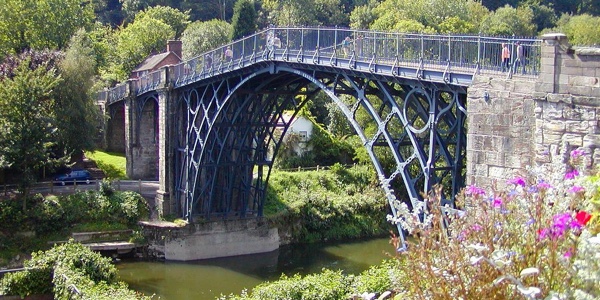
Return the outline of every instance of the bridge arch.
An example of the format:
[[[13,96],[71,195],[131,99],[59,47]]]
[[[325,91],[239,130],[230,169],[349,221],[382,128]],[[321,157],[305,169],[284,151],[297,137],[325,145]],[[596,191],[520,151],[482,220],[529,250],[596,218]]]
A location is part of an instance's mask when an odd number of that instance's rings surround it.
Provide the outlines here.
[[[175,197],[185,218],[189,219],[195,215],[211,218],[218,215],[225,217],[246,217],[261,214],[267,184],[273,162],[266,156],[269,145],[274,143],[275,155],[290,124],[279,123],[284,110],[293,108],[295,118],[302,106],[321,90],[338,106],[366,147],[394,214],[398,214],[398,192],[394,190],[400,181],[408,196],[406,203],[414,207],[422,198],[421,193],[429,190],[432,185],[443,182],[450,183],[449,200],[464,183],[463,169],[466,140],[464,128],[466,95],[463,88],[390,77],[368,77],[350,72],[341,75],[333,72],[311,72],[272,62],[250,73],[188,88],[180,92],[178,107],[178,151],[175,164],[181,166],[176,175]],[[366,128],[356,119],[359,111],[365,112],[377,126],[375,131]],[[381,154],[375,148],[386,147],[396,166],[383,166]],[[347,104],[339,95],[348,95],[356,101]],[[273,133],[278,126],[282,128],[283,133],[278,140]],[[305,96],[298,102],[297,94]]]

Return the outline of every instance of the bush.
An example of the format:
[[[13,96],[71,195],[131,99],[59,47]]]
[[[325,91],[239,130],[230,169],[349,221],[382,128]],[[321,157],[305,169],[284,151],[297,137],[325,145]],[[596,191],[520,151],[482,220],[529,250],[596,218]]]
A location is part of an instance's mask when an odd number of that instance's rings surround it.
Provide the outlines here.
[[[424,222],[420,222],[424,206],[411,214],[399,203],[398,208],[404,212],[400,218],[393,220],[399,222],[417,238],[399,258],[402,265],[397,283],[403,287],[399,290],[408,298],[433,299],[441,298],[464,299],[529,299],[550,297],[554,299],[598,299],[600,295],[600,265],[595,257],[600,256],[600,237],[589,224],[593,213],[598,213],[598,207],[592,207],[586,199],[591,199],[589,192],[596,193],[596,189],[590,188],[589,181],[579,179],[579,172],[575,167],[582,153],[574,151],[572,155],[573,165],[560,177],[552,180],[554,176],[562,173],[532,169],[531,178],[517,177],[508,181],[508,191],[495,190],[488,192],[475,186],[467,187],[458,203],[465,211],[443,212],[436,203],[440,203],[439,189],[435,190],[425,202],[429,212]]]
[[[80,294],[85,299],[148,299],[128,289],[126,285],[118,281],[117,269],[110,263],[110,259],[103,257],[98,253],[94,252],[80,244],[72,242],[68,242],[44,252],[33,253],[31,260],[25,262],[26,271],[6,274],[0,281],[0,295],[18,295],[22,297],[37,294],[54,294],[54,299],[72,299],[74,294]]]
[[[312,242],[326,240],[337,240],[382,235],[387,233],[391,227],[385,220],[387,212],[387,202],[380,188],[372,183],[368,167],[358,166],[344,171],[337,169],[330,171],[290,172],[275,172],[271,175],[265,209],[265,216],[283,230],[288,230],[291,234],[294,242]]]
[[[322,273],[309,275],[303,277],[297,274],[290,277],[283,275],[279,280],[272,282],[265,282],[255,287],[250,294],[246,292],[239,296],[231,295],[227,296],[223,296],[219,299],[242,299],[261,300],[284,299],[288,300],[315,299],[326,299],[330,300],[343,299],[348,299],[352,295],[357,295],[374,291],[386,291],[390,286],[391,281],[390,276],[390,268],[395,265],[395,261],[388,261],[379,266],[373,267],[356,276],[343,274],[342,271],[335,271],[327,269],[323,269]]]
[[[7,199],[5,200],[0,200],[0,224],[3,224],[0,228],[0,233],[10,235],[15,232],[22,229],[23,224],[25,224],[26,215],[22,212],[22,202],[12,199]]]

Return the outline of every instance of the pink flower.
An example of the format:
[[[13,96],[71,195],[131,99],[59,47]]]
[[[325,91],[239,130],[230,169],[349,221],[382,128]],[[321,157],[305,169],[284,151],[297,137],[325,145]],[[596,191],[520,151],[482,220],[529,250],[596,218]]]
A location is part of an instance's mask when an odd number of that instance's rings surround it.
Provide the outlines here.
[[[565,174],[565,179],[573,179],[578,176],[579,176],[579,172],[575,169],[574,170]]]
[[[585,191],[586,190],[582,187],[577,185],[575,185],[568,189],[569,194],[570,193],[574,193],[575,194]]]
[[[542,180],[542,181],[539,182],[537,186],[538,189],[545,189],[545,190],[553,188],[553,186],[546,182]]]
[[[466,187],[465,191],[465,195],[471,195],[476,196],[485,195],[485,190],[474,185],[470,185]]]
[[[570,155],[572,159],[575,159],[584,155],[585,155],[585,151],[582,149],[575,149],[570,152]]]
[[[573,253],[572,254],[572,249],[570,249],[564,253],[563,256],[563,257],[568,259],[571,258]]]
[[[503,199],[499,197],[495,197],[492,202],[493,206],[497,208],[502,206],[503,202]]]
[[[473,224],[471,227],[472,230],[475,231],[480,231],[482,228],[482,226],[478,224]]]
[[[507,181],[508,184],[514,184],[516,186],[523,186],[523,188],[526,184],[526,182],[524,178],[520,177],[516,177],[512,179]]]

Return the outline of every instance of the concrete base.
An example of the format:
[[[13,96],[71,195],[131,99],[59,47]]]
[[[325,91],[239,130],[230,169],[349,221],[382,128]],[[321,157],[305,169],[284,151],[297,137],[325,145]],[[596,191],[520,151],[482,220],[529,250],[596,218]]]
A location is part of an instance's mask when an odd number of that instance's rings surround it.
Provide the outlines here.
[[[150,240],[149,250],[153,252],[167,260],[180,261],[186,261],[269,252],[279,249],[279,236],[277,228],[271,228],[264,222],[253,219],[246,220],[223,220],[206,222],[178,227],[174,223],[159,222],[143,222],[145,236]]]

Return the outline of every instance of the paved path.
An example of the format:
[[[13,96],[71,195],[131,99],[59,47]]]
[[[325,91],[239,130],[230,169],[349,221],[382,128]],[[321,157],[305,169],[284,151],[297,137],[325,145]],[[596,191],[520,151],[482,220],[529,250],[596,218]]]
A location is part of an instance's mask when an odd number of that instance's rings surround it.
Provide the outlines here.
[[[76,191],[89,190],[98,190],[99,186],[99,181],[94,180],[87,184],[84,183],[75,185],[53,185],[49,182],[37,183],[31,190],[32,193],[51,194],[69,194]],[[154,199],[159,186],[158,181],[119,180],[112,183],[115,190],[128,191],[134,191],[139,193],[144,197],[148,199]]]

